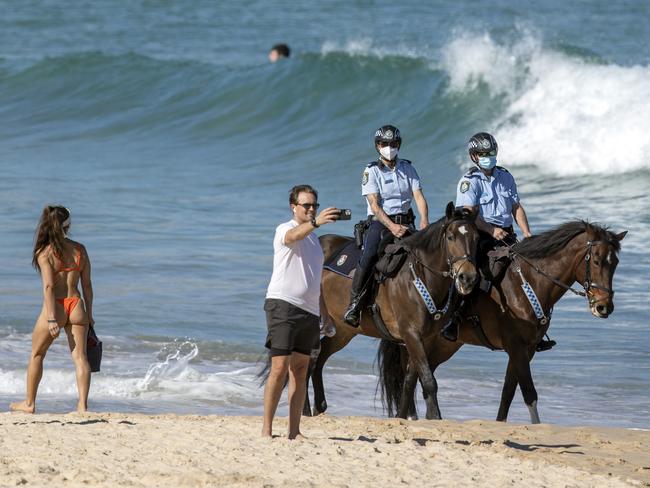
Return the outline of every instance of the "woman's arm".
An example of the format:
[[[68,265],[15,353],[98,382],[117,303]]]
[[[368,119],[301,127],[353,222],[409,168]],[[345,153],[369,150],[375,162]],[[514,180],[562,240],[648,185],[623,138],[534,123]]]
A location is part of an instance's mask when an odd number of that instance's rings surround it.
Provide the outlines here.
[[[84,246],[82,247],[84,262],[80,275],[83,296],[89,320],[89,324],[92,326],[95,322],[93,318],[93,291],[91,279],[91,266],[90,259]]]
[[[58,323],[56,319],[56,305],[54,289],[54,269],[46,252],[41,252],[38,257],[38,262],[40,269],[42,281],[44,298],[44,304],[48,326],[50,333],[53,337],[57,337],[60,331]]]
[[[428,205],[422,191],[419,189],[412,192],[414,197],[420,218],[420,222],[419,226],[420,230],[424,229],[429,225],[428,210]]]

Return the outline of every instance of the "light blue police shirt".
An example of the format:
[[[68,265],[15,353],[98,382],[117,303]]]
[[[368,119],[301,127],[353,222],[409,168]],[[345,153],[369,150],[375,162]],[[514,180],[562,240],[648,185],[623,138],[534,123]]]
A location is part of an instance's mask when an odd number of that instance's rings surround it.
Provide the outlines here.
[[[393,215],[407,213],[411,206],[414,191],[421,189],[419,176],[409,160],[398,159],[393,171],[382,163],[377,161],[368,164],[364,171],[362,178],[362,195],[379,194],[379,204],[387,215]],[[367,208],[367,215],[374,215],[369,202]]]
[[[500,227],[510,227],[513,223],[512,209],[514,204],[519,204],[519,198],[515,181],[512,175],[506,169],[496,166],[490,178],[477,168],[473,168],[460,179],[457,189],[456,207],[466,206],[470,207],[479,206],[480,214],[484,221]]]

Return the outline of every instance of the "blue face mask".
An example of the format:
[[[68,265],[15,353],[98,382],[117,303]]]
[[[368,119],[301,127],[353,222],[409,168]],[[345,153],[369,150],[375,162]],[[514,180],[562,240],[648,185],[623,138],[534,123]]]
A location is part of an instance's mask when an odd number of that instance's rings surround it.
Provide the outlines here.
[[[478,165],[483,169],[488,169],[486,170],[492,169],[496,166],[497,162],[497,160],[496,156],[490,156],[486,157],[479,157],[478,160]]]

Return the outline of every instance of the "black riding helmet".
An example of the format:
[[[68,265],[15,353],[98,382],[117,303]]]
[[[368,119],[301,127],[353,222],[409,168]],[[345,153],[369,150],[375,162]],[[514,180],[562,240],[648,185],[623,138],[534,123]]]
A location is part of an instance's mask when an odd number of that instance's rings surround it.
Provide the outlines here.
[[[470,157],[474,162],[474,156],[496,156],[498,152],[498,145],[494,137],[490,134],[486,132],[481,132],[472,136],[468,142],[468,149]]]
[[[398,128],[392,125],[385,125],[376,130],[374,138],[375,146],[381,142],[387,143],[396,142],[398,143],[398,149],[401,145],[401,141],[402,141],[400,132]]]

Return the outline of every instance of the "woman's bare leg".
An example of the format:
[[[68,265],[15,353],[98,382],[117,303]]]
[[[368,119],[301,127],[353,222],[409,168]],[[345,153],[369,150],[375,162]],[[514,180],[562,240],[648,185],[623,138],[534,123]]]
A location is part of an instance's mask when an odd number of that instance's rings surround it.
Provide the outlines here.
[[[50,346],[54,339],[50,334],[47,321],[44,314],[40,316],[35,325],[32,336],[32,350],[27,370],[26,391],[26,400],[10,404],[10,410],[28,413],[35,413],[35,402],[38,388],[43,372],[43,360]]]
[[[88,408],[88,397],[90,385],[90,368],[87,356],[87,343],[88,325],[67,325],[65,328],[72,357],[75,366],[76,374],[76,379],[79,396],[77,408],[77,412],[85,412]]]

